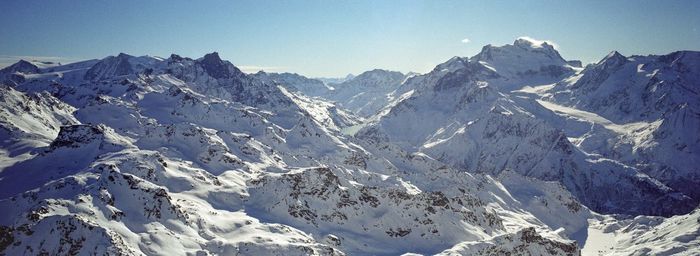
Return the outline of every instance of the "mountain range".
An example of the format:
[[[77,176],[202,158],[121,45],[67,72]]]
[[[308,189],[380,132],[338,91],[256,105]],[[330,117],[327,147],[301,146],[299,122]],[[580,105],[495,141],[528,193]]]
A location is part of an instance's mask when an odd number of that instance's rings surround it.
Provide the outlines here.
[[[453,57],[423,75],[376,69],[341,79],[316,79],[290,73],[245,73],[215,52],[196,59],[173,54],[167,58],[123,54],[63,65],[21,61],[0,70],[0,244],[0,255],[63,255],[86,254],[151,255],[545,255],[695,255],[700,245],[700,111],[700,52],[680,51],[664,55],[626,56],[614,51],[598,62],[582,66],[580,61],[564,59],[551,44],[520,38],[504,46],[487,45],[473,57]]]

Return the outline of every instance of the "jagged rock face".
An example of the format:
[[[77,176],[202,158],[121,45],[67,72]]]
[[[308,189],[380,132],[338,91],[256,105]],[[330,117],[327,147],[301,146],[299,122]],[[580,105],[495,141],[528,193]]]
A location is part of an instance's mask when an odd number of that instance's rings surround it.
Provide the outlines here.
[[[61,147],[79,147],[79,145],[86,144],[90,143],[96,140],[101,140],[104,136],[104,126],[80,125],[74,125],[70,126],[65,126],[61,127],[60,131],[56,139],[50,144],[50,148],[55,149]]]
[[[200,59],[194,60],[174,55],[160,63],[154,72],[166,76],[170,75],[183,82],[188,84],[189,89],[205,95],[229,100],[247,105],[270,110],[280,110],[285,108],[292,112],[297,111],[288,97],[284,95],[276,85],[245,74],[229,62],[220,59],[218,53],[214,52],[206,55]]]
[[[575,243],[566,243],[547,239],[538,234],[534,228],[526,228],[513,235],[506,235],[494,238],[492,241],[477,243],[461,244],[438,255],[511,255],[564,255],[571,256],[580,255],[580,251],[577,247]]]
[[[222,60],[219,56],[217,52],[213,52],[205,55],[205,56],[197,61],[203,68],[206,73],[210,76],[217,79],[226,79],[242,77],[244,74],[240,70],[229,63]]]
[[[330,168],[313,168],[280,175],[266,175],[251,182],[250,201],[254,203],[250,208],[262,212],[269,212],[269,218],[296,224],[309,232],[315,233],[319,230],[338,230],[331,234],[342,242],[338,247],[343,251],[358,253],[362,251],[384,254],[405,251],[420,251],[424,248],[444,247],[465,239],[471,239],[501,232],[504,228],[501,220],[496,214],[485,207],[485,203],[475,196],[466,193],[456,196],[447,196],[440,191],[415,193],[399,188],[386,188],[354,185],[344,177],[337,176]],[[481,227],[483,233],[467,232],[471,227]],[[396,240],[390,247],[380,242],[389,239]],[[364,237],[359,241],[352,241],[358,234]],[[265,208],[257,208],[260,202],[264,202]],[[371,220],[367,220],[366,216],[376,216]]]

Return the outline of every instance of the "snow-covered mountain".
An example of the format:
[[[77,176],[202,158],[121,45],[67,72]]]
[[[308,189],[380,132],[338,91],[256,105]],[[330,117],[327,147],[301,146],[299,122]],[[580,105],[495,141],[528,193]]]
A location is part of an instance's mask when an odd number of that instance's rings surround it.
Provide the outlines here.
[[[6,67],[0,70],[0,81],[4,84],[11,85],[15,85],[25,82],[24,75],[37,74],[41,73],[41,70],[37,66],[30,62],[25,60],[21,60],[16,63],[12,65]]]
[[[700,202],[700,191],[694,188],[700,186],[700,174],[697,169],[700,164],[700,96],[700,52],[682,51],[660,56],[638,56],[626,57],[617,52],[613,52],[597,63],[589,66],[579,74],[561,82],[544,92],[545,99],[551,102],[597,115],[599,121],[588,120],[584,117],[580,121],[598,125],[587,132],[576,131],[577,143],[587,151],[634,166],[675,189],[683,192],[694,198],[696,202]]]
[[[344,77],[318,77],[312,78],[319,80],[328,85],[332,87],[334,84],[338,84],[346,81],[351,79],[355,77],[356,76],[352,74],[348,74]]]
[[[122,55],[64,65],[37,65],[23,61],[0,71],[0,201],[0,253],[10,255],[126,254],[131,255],[395,255],[407,253],[453,255],[578,255],[582,253],[628,254],[669,253],[691,255],[698,244],[697,195],[686,184],[696,184],[697,170],[691,169],[697,155],[693,123],[697,121],[697,94],[676,92],[695,86],[698,74],[696,52],[622,59],[643,70],[633,72],[602,61],[582,70],[580,63],[564,60],[551,45],[522,38],[508,46],[487,46],[472,58],[454,57],[423,76],[375,69],[335,85],[293,74],[257,73],[249,76],[214,52],[197,59],[172,55],[168,58]],[[629,102],[641,102],[631,117],[597,101],[607,92],[617,95],[614,84],[627,88]],[[671,154],[684,155],[690,162],[670,161]],[[650,89],[643,78],[657,76]],[[635,86],[647,88],[648,93],[638,94]],[[347,128],[362,129],[353,137]]]
[[[298,74],[292,73],[268,73],[261,71],[253,75],[257,78],[272,83],[276,83],[286,87],[291,91],[298,92],[311,97],[322,96],[328,95],[330,91],[334,89],[322,81],[317,79],[308,78]]]
[[[376,69],[361,74],[341,83],[333,85],[334,89],[325,98],[335,102],[340,106],[350,110],[362,117],[366,118],[376,114],[394,98],[393,92],[409,77],[401,72]]]
[[[527,38],[517,38],[512,45],[496,46],[488,45],[483,47],[480,53],[470,58],[470,61],[478,63],[496,72],[505,80],[504,84],[514,86],[520,86],[524,83],[541,83],[562,77],[562,75],[571,74],[576,67],[571,65],[565,60],[561,56],[554,48],[554,47],[546,42],[536,42]]]
[[[570,141],[566,129],[562,129],[569,121],[538,102],[537,95],[528,97],[513,90],[542,83],[554,83],[575,74],[576,68],[569,65],[550,45],[518,39],[513,44],[497,47],[486,45],[480,53],[469,59],[456,57],[436,67],[432,72],[409,80],[404,85],[415,89],[411,96],[394,106],[388,114],[359,132],[358,136],[373,143],[399,145],[403,150],[423,153],[455,168],[496,175],[505,170],[512,170],[526,176],[552,181],[559,181],[585,204],[598,212],[611,213],[668,215],[688,212],[694,208],[699,201],[681,190],[670,187],[641,169],[629,166],[604,156],[590,154],[585,148],[579,148]],[[650,201],[659,203],[650,205]]]
[[[259,72],[254,75],[262,80],[281,85],[291,91],[307,96],[320,98],[326,101],[333,102],[336,107],[349,110],[361,118],[369,118],[377,114],[393,102],[397,100],[399,89],[404,81],[409,78],[418,74],[415,73],[404,74],[400,72],[378,69],[364,72],[357,76],[352,76],[348,75],[344,80],[331,83],[324,82],[318,79],[307,78],[298,74],[284,73],[269,73]]]

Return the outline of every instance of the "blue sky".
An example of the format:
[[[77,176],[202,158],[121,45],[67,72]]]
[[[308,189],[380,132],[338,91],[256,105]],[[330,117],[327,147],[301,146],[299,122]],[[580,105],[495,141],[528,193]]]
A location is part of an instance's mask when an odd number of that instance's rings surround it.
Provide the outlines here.
[[[171,53],[197,58],[208,52],[218,51],[223,58],[248,71],[260,68],[273,72],[289,71],[309,76],[342,76],[375,68],[395,70],[425,72],[453,56],[473,56],[486,44],[502,45],[513,42],[516,37],[525,36],[555,42],[565,59],[581,59],[584,63],[597,61],[614,49],[626,55],[641,54],[661,54],[679,50],[700,50],[700,1],[394,1],[101,1],[32,1],[6,0],[0,2],[0,65],[6,65],[20,58],[46,59],[68,61],[99,58],[124,52],[134,55],[150,55],[167,57]]]

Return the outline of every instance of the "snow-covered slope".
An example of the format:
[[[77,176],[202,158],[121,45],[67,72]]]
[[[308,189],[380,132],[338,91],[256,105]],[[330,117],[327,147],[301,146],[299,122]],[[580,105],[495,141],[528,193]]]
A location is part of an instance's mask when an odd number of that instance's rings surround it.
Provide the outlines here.
[[[652,216],[637,216],[633,218],[622,220],[606,217],[593,218],[587,234],[591,237],[591,242],[583,247],[582,253],[590,255],[697,255],[700,244],[700,210],[696,209],[687,215],[679,215],[667,218]]]
[[[57,136],[61,126],[64,125],[74,124],[78,122],[72,114],[76,109],[45,92],[25,94],[5,85],[0,85],[0,101],[4,105],[0,110],[0,144],[4,150],[8,151],[10,155],[19,155],[28,150],[32,147],[48,145]]]
[[[542,200],[530,203],[489,175],[463,173],[423,154],[412,154],[397,147],[362,142],[340,133],[341,127],[363,121],[324,100],[309,98],[242,72],[214,52],[196,60],[175,55],[166,58],[121,54],[98,60],[38,68],[39,72],[15,72],[22,82],[2,87],[0,110],[3,130],[0,172],[0,252],[10,255],[25,254],[71,255],[76,254],[177,255],[189,254],[248,255],[310,255],[438,253],[464,243],[486,243],[507,250],[569,255],[577,254],[574,232],[584,229],[591,212],[557,184],[530,182],[517,186],[517,191],[536,191]],[[514,173],[501,180],[517,183],[526,178]],[[544,199],[551,210],[540,209]]]
[[[510,234],[496,237],[492,240],[476,242],[467,242],[461,243],[454,247],[437,255],[574,255],[578,254],[578,250],[575,245],[549,240],[537,234],[534,228],[526,228],[515,234]]]

